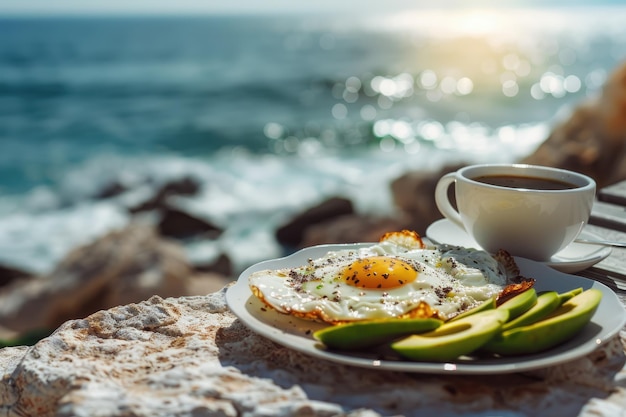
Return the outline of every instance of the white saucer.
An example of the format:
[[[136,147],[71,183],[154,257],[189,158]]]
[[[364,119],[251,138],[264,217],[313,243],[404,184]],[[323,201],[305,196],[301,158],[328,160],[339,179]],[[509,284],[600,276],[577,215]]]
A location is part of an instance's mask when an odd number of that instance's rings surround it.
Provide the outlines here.
[[[591,244],[586,244],[574,242],[552,257],[550,261],[541,263],[565,273],[574,273],[585,269],[601,261],[610,255],[612,248],[604,246]],[[447,219],[441,219],[431,224],[426,231],[426,237],[435,243],[448,244],[467,247],[480,248],[477,242],[471,237],[461,228]],[[602,239],[601,237],[590,232],[583,230],[579,236],[583,238],[596,239]]]

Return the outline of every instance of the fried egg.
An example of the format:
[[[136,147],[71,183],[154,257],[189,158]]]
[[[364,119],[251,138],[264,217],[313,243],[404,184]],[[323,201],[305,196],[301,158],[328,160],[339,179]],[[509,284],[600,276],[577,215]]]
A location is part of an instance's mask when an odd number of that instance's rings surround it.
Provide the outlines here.
[[[415,232],[404,231],[386,234],[378,243],[353,249],[332,251],[317,259],[310,259],[307,264],[292,268],[256,271],[247,278],[252,292],[267,305],[282,313],[333,324],[352,321],[396,317],[436,317],[446,320],[467,310],[484,301],[497,296],[520,275],[513,258],[504,253],[493,256],[484,251],[456,246],[425,244]]]

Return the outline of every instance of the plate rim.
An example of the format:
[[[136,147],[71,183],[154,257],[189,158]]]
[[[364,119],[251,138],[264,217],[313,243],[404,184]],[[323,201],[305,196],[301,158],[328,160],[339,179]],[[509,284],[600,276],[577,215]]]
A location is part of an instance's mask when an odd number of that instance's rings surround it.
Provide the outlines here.
[[[586,284],[586,287],[599,289],[604,293],[600,306],[592,318],[598,320],[601,311],[614,308],[616,303],[621,308],[622,316],[617,318],[612,314],[614,323],[607,329],[601,324],[602,332],[592,340],[588,340],[573,348],[556,355],[543,354],[537,358],[501,364],[474,364],[455,361],[443,362],[425,362],[363,358],[348,353],[330,351],[319,348],[319,342],[315,341],[310,334],[297,335],[286,332],[284,328],[279,328],[266,323],[245,308],[250,299],[257,301],[248,284],[248,276],[253,272],[271,267],[276,269],[285,266],[297,266],[300,258],[308,259],[314,253],[323,253],[331,251],[357,248],[373,244],[371,241],[366,243],[326,244],[307,247],[285,256],[259,262],[249,267],[240,274],[236,282],[227,289],[226,302],[232,312],[252,331],[285,347],[305,354],[337,363],[371,369],[419,373],[469,375],[503,374],[534,370],[567,362],[590,353],[613,338],[626,324],[626,310],[614,292],[602,283],[584,277],[567,274],[551,268],[542,263],[522,258],[515,258],[522,271],[526,269],[544,271],[549,274],[561,275],[560,279],[575,278],[577,282]],[[308,324],[312,322],[284,314],[285,320]]]

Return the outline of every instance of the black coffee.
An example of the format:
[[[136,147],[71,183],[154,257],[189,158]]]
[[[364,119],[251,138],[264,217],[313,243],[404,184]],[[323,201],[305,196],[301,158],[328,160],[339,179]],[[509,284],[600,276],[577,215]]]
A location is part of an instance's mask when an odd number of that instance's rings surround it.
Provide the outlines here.
[[[490,175],[473,178],[476,181],[487,184],[512,188],[520,188],[542,190],[564,190],[577,188],[577,186],[573,184],[558,180],[535,177],[504,175]]]

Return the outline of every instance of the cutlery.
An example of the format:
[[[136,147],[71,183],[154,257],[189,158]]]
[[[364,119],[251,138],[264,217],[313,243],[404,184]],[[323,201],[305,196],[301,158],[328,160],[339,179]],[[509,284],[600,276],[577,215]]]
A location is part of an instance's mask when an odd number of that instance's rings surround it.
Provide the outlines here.
[[[626,242],[622,242],[605,240],[587,239],[583,238],[576,238],[574,242],[588,244],[592,244],[606,246],[617,247],[626,248]]]

